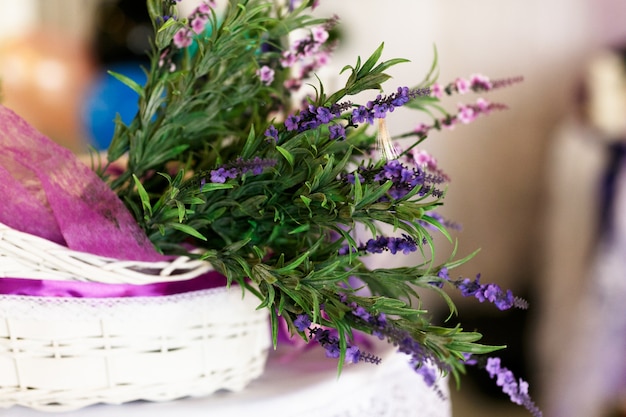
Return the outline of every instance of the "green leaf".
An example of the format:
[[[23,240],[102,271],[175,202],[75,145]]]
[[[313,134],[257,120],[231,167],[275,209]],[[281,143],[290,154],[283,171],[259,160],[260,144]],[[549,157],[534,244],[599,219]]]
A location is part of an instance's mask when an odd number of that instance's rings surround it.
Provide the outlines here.
[[[210,192],[212,191],[230,189],[234,188],[235,186],[234,184],[222,183],[210,183],[206,182],[202,187],[200,191],[204,193]]]
[[[130,88],[137,93],[140,97],[144,97],[144,89],[136,82],[130,78],[122,74],[118,73],[109,70],[106,72]]]
[[[382,54],[384,47],[384,43],[381,43],[379,46],[366,61],[358,72],[358,79],[369,73],[376,64],[380,58]]]
[[[197,230],[190,226],[186,224],[176,223],[168,223],[167,226],[180,231],[189,235],[195,237],[204,241],[207,241],[207,238],[197,231]]]
[[[294,165],[295,160],[293,155],[287,150],[284,148],[280,146],[276,146],[276,150],[278,150],[281,154],[287,161],[289,164],[289,165],[293,167]]]
[[[167,29],[176,23],[176,19],[168,19],[158,30],[158,32],[161,32]]]
[[[310,224],[306,223],[290,231],[289,234],[296,234],[305,232],[309,230],[310,230]]]
[[[137,176],[133,174],[133,179],[135,184],[137,188],[137,191],[140,197],[141,202],[144,213],[147,213],[151,218],[152,214],[152,208],[150,203],[150,199],[147,192],[143,186],[143,185]]]
[[[310,254],[308,250],[307,252],[304,253],[299,257],[292,262],[288,264],[281,268],[276,269],[275,272],[279,274],[284,274],[288,272],[292,271],[298,267],[303,262],[308,258]]]

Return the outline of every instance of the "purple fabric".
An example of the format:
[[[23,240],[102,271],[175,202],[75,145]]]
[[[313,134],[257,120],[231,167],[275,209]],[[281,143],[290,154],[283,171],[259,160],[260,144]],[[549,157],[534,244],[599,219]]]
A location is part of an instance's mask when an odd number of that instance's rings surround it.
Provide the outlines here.
[[[151,297],[165,296],[226,286],[227,281],[223,275],[215,271],[211,271],[198,277],[189,280],[138,285],[128,284],[109,284],[89,282],[26,279],[18,278],[0,278],[0,294],[9,295],[17,295],[43,297],[97,298]]]
[[[157,261],[167,259],[159,254],[119,198],[93,171],[83,164],[67,149],[55,143],[37,131],[24,120],[7,108],[0,105],[0,192],[2,196],[0,207],[0,221],[12,228],[65,245],[71,249],[122,260]]]

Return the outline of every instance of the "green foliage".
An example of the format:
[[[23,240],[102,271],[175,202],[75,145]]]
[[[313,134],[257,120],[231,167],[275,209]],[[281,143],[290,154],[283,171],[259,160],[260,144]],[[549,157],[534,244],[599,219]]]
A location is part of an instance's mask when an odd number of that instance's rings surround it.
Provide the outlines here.
[[[164,15],[175,15],[175,10],[168,1],[148,0],[155,31],[150,67],[145,69],[149,80],[141,87],[120,75],[112,74],[138,93],[139,112],[128,126],[119,119],[108,155],[110,164],[125,157],[127,168],[119,177],[106,178],[160,251],[206,259],[232,283],[233,279],[260,298],[260,307],[270,309],[274,341],[276,341],[279,316],[292,326],[297,315],[307,313],[316,323],[338,329],[343,358],[354,329],[370,333],[372,329],[359,322],[340,299],[341,292],[373,314],[386,313],[394,327],[408,332],[455,375],[463,371],[463,353],[486,353],[497,348],[478,344],[480,334],[431,324],[428,312],[412,305],[420,300],[418,290],[437,291],[455,312],[455,306],[445,292],[432,284],[441,266],[456,267],[461,261],[451,259],[442,265],[433,265],[433,240],[429,226],[452,241],[444,226],[427,213],[442,205],[442,199],[417,187],[401,198],[391,197],[392,181],[382,182],[356,176],[352,183],[345,178],[358,170],[380,170],[385,161],[367,157],[374,148],[375,137],[366,126],[349,125],[344,140],[331,140],[327,124],[304,130],[287,130],[282,123],[274,123],[278,129],[279,143],[267,139],[263,132],[276,120],[284,120],[293,110],[293,98],[284,83],[291,75],[289,68],[280,67],[281,52],[289,47],[287,36],[296,29],[308,29],[328,22],[306,15],[307,1],[291,12],[270,2],[257,0],[231,1],[222,16],[210,15],[211,34],[195,35],[195,51],[175,48],[172,37],[187,24],[184,19],[162,21]],[[370,269],[362,261],[353,232],[359,227],[379,235],[382,225],[389,225],[419,243],[418,266]],[[343,68],[350,75],[343,87],[327,96],[322,84],[310,104],[316,107],[338,106],[343,98],[370,90],[374,96],[391,77],[385,71],[406,59],[381,60],[382,44],[363,62],[359,57],[354,65]],[[245,173],[222,183],[210,180],[214,170],[237,161],[256,158],[275,162],[260,174]],[[426,113],[440,110],[436,98],[416,97],[408,106]],[[274,82],[266,86],[255,73],[264,64],[275,69]],[[365,297],[349,286],[349,277],[358,277],[371,292]],[[428,87],[436,76],[436,61],[420,86]],[[345,108],[339,119],[349,122],[352,105]],[[339,255],[344,244],[350,247],[346,255]]]

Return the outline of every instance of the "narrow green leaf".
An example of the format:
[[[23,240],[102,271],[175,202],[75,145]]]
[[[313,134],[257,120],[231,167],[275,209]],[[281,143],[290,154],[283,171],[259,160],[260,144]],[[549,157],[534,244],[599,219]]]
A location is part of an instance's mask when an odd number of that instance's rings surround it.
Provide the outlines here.
[[[377,49],[372,54],[363,65],[358,72],[358,75],[361,76],[368,73],[372,70],[380,58],[382,54],[384,47],[384,43],[381,43]]]
[[[108,74],[109,74],[130,88],[137,93],[140,97],[144,97],[144,89],[136,82],[130,78],[122,74],[114,72],[109,69]]]
[[[191,236],[195,237],[204,241],[207,241],[207,238],[197,231],[197,230],[190,226],[185,224],[177,223],[169,223],[168,226],[174,229],[178,230]]]
[[[295,160],[293,155],[287,150],[284,148],[280,146],[276,146],[276,148],[292,167],[294,166],[294,164]]]
[[[294,270],[308,258],[310,253],[308,250],[295,260],[289,264],[286,265],[282,268],[276,269],[275,272],[279,274],[283,274]]]
[[[149,197],[147,192],[137,176],[133,174],[133,179],[137,188],[138,193],[141,201],[144,212],[151,216],[152,216],[152,210]]]
[[[308,231],[310,228],[310,224],[308,223],[306,223],[296,228],[289,232],[289,234],[296,234]]]

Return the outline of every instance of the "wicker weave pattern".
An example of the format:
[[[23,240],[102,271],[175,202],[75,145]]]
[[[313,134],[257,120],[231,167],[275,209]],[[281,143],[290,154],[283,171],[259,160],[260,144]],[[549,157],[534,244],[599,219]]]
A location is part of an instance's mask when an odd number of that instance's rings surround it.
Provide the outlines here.
[[[21,405],[42,410],[56,411],[71,410],[101,402],[116,404],[141,399],[155,401],[169,400],[187,396],[207,395],[221,389],[240,390],[262,373],[270,344],[268,317],[264,310],[256,310],[259,301],[248,293],[244,298],[240,287],[203,290],[170,296],[118,298],[53,298],[9,295],[0,295],[0,408]],[[87,280],[95,280],[105,274],[107,283],[141,283],[192,278],[211,269],[206,263],[180,259],[162,265],[121,262],[71,251],[50,242],[1,226],[0,231],[0,277],[82,279],[81,268],[89,271]]]
[[[191,279],[211,270],[210,264],[197,260],[192,260],[187,257],[180,257],[170,262],[150,262],[122,261],[81,252],[74,251],[33,235],[18,231],[0,223],[0,277],[88,281],[115,284],[119,283],[130,284],[147,284],[157,282]]]

